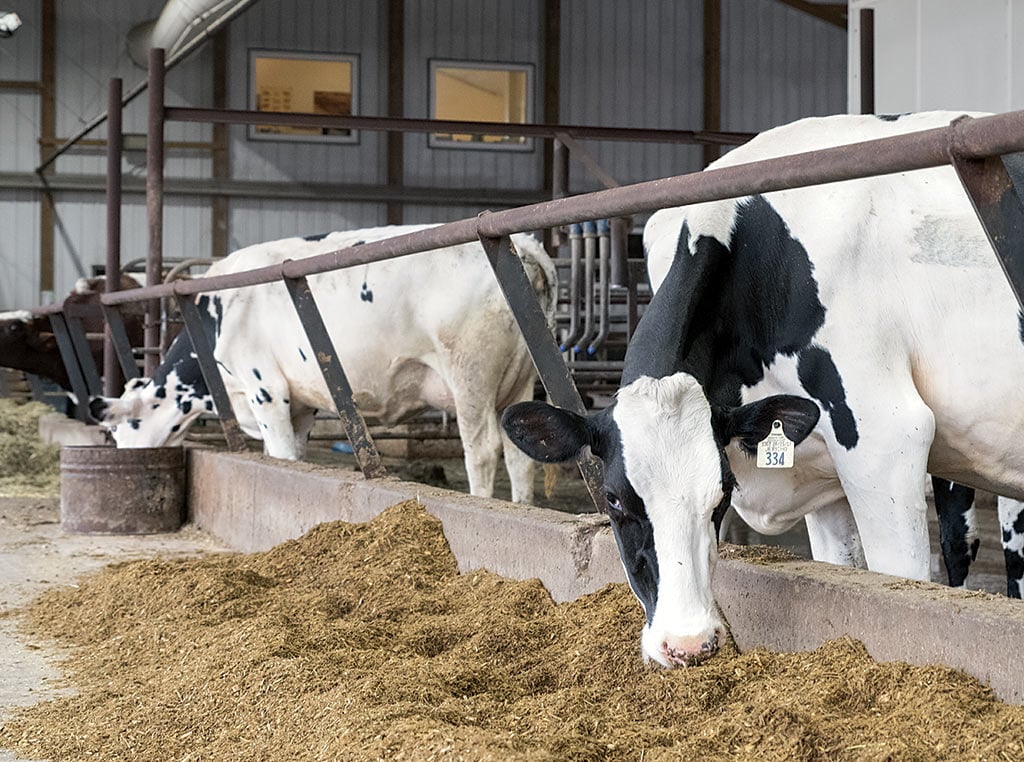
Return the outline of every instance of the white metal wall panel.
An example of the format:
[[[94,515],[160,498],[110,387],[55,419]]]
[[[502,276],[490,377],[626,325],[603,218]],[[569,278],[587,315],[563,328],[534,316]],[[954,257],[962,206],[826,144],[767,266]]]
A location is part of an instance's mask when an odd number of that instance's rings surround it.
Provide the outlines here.
[[[357,113],[365,115],[381,115],[386,109],[386,70],[383,58],[386,53],[386,4],[368,0],[349,0],[345,2],[313,0],[297,3],[280,0],[263,0],[250,8],[236,21],[230,36],[229,104],[230,108],[247,109],[249,88],[248,51],[259,48],[282,51],[351,54],[358,56],[358,94]],[[384,182],[384,133],[361,131],[357,145],[334,143],[248,140],[246,127],[231,127],[232,174],[235,178],[246,180],[279,180],[283,182],[332,182],[375,183]]]
[[[1021,108],[1024,104],[1024,0],[977,0],[969,5],[952,0],[850,0],[850,81],[849,110],[860,111],[859,45],[860,35],[860,10],[874,9],[875,64],[875,110],[880,113],[946,109],[958,109],[1002,112]]]
[[[540,38],[542,27],[540,0],[406,0],[405,103],[407,116],[427,119],[430,115],[430,63],[431,59],[528,64],[533,67],[534,96],[533,105],[534,121],[541,121],[542,55]],[[429,148],[427,134],[417,133],[405,136],[405,182],[409,185],[438,185],[452,187],[498,187],[524,189],[539,187],[542,176],[542,146],[535,140],[531,152],[494,149]]]
[[[0,40],[0,80],[25,81],[38,81],[40,77],[40,37],[34,30],[38,28],[40,17],[40,4],[38,0],[7,0],[2,5],[3,10],[17,12],[24,25],[12,37]]]
[[[35,93],[27,91],[0,91],[0,171],[29,172],[38,165],[39,151],[38,147],[39,99]]]
[[[722,0],[722,129],[736,131],[760,131],[804,117],[845,113],[847,77],[847,34],[845,30],[772,0]]]
[[[306,202],[240,199],[232,203],[229,229],[230,233],[229,250],[235,250],[255,243],[296,236],[303,237],[332,231],[379,226],[385,218],[384,207],[379,203]]]
[[[561,118],[562,123],[625,127],[642,127],[686,130],[703,128],[702,64],[703,60],[703,13],[701,0],[651,0],[640,3],[625,3],[618,0],[562,0]],[[620,185],[701,169],[700,146],[585,141],[583,146]],[[570,189],[574,193],[605,187],[587,173],[583,165],[574,161],[570,167]]]
[[[0,311],[30,307],[38,303],[37,283],[39,278],[38,255],[39,207],[33,192],[0,191],[0,291]]]

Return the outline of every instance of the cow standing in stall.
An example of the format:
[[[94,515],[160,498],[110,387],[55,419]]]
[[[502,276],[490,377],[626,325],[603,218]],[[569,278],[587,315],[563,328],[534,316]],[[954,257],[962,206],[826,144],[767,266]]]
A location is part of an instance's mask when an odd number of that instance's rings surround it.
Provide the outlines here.
[[[693,664],[715,651],[724,628],[710,589],[717,553],[717,524],[730,500],[742,518],[760,533],[777,534],[806,518],[815,558],[848,565],[863,557],[869,569],[915,579],[928,579],[930,558],[925,493],[927,474],[1024,500],[1024,452],[1018,446],[1024,427],[1024,344],[1019,307],[953,169],[944,167],[757,195],[660,211],[647,222],[645,242],[656,292],[627,350],[621,387],[612,406],[591,419],[535,401],[507,409],[502,422],[512,439],[534,458],[550,462],[570,459],[587,444],[605,462],[608,511],[629,581],[646,612],[641,645],[645,656],[667,666]],[[890,118],[847,116],[807,119],[763,133],[715,163],[713,168],[947,125],[959,113],[929,113]],[[795,446],[789,468],[758,469],[754,456],[760,444],[780,429]]]
[[[498,413],[510,404],[532,398],[537,373],[480,243],[470,243],[310,276],[309,283],[362,413],[392,424],[430,407],[455,413],[472,495],[492,496],[497,464],[503,450],[515,502],[533,500],[533,462],[510,444],[504,448]],[[250,435],[263,440],[266,454],[285,459],[301,458],[317,409],[333,409],[333,402],[283,282],[199,296],[200,312],[209,319],[205,327],[241,428]],[[92,414],[111,434],[119,447],[179,445],[192,422],[203,412],[214,408],[187,335],[181,334],[152,378],[133,381],[119,399],[94,398]],[[420,230],[430,226],[392,226],[262,243],[239,250],[213,265],[206,274],[211,276],[268,266]],[[517,234],[511,239],[553,327],[557,282],[553,264],[535,237]]]

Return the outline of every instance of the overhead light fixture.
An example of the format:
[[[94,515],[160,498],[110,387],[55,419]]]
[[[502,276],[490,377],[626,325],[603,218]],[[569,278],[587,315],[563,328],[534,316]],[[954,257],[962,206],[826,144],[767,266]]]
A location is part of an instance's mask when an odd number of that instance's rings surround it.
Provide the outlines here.
[[[22,24],[21,20],[17,13],[6,11],[0,11],[0,38],[6,38],[11,37]]]

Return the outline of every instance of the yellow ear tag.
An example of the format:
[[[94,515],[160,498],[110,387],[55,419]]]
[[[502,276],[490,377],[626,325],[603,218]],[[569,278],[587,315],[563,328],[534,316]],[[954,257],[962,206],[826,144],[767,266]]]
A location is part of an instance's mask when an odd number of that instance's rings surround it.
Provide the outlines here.
[[[795,446],[794,442],[786,437],[780,420],[775,420],[772,425],[772,431],[757,445],[757,460],[756,464],[758,468],[789,468],[793,466]]]

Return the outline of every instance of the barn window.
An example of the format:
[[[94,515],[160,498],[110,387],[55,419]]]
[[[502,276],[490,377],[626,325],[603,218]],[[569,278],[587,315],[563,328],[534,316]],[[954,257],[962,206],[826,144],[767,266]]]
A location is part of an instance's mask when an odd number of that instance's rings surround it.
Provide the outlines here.
[[[442,120],[477,121],[516,124],[529,123],[532,119],[532,107],[533,71],[530,65],[471,62],[431,61],[431,117]],[[483,134],[435,133],[430,135],[429,144],[433,147],[484,148],[523,150],[532,150],[532,139],[499,134]]]
[[[250,109],[267,112],[292,112],[325,115],[349,116],[357,113],[357,60],[355,56],[345,55],[310,54],[272,51],[250,51]],[[249,128],[249,137],[257,139],[345,142],[352,143],[357,142],[357,133],[347,128],[299,127],[275,125],[254,125]]]

